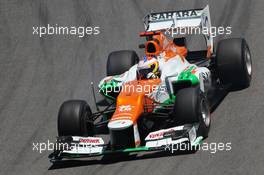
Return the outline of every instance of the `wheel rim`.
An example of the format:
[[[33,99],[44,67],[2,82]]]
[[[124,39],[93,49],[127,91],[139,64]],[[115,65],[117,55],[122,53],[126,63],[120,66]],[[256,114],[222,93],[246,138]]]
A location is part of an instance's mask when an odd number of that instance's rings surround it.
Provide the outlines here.
[[[252,66],[251,57],[248,47],[246,47],[245,52],[245,57],[246,67],[248,75],[251,75],[252,71]]]
[[[207,104],[205,100],[203,99],[201,102],[201,111],[202,119],[206,126],[207,127],[211,126],[210,125],[211,120],[210,115],[210,111]]]

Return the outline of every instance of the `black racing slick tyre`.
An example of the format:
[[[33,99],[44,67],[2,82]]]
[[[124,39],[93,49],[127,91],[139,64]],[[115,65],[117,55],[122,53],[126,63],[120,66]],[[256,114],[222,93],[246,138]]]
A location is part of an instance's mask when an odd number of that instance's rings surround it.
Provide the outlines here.
[[[58,123],[57,121],[58,127],[58,136],[83,136],[92,135],[93,129],[91,123],[88,122],[89,117],[91,117],[92,113],[90,108],[86,101],[80,100],[68,100],[70,101],[65,101],[61,106],[59,110],[58,117]]]
[[[136,53],[135,51],[129,50],[123,50],[119,51],[115,51],[109,54],[107,62],[107,76],[119,75],[130,69],[129,68],[131,67],[139,62],[139,58]]]
[[[239,38],[233,38],[229,39],[225,39],[219,42],[216,54],[216,61],[217,71],[220,79],[223,84],[231,84],[232,88],[237,89],[241,89],[249,87],[251,82],[252,72],[252,61],[249,47],[245,39]]]
[[[209,107],[208,102],[206,98],[198,86],[196,87],[192,87],[179,90],[176,94],[176,98],[174,106],[173,113],[175,120],[175,122],[181,125],[188,124],[199,123],[198,133],[197,131],[198,136],[202,136],[204,138],[208,137],[211,121],[211,116]]]

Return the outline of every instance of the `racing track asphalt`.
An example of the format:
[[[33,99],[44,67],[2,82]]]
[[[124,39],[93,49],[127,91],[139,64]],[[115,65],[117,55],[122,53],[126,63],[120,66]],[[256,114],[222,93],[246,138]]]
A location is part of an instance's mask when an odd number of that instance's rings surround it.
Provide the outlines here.
[[[155,175],[178,174],[212,174],[216,175],[231,174],[264,174],[264,152],[263,148],[264,138],[264,93],[263,89],[264,85],[263,77],[264,73],[264,48],[264,22],[264,0],[212,0],[208,1],[173,0],[152,1],[140,0],[135,1],[129,0],[116,1],[102,0],[66,0],[29,0],[25,1],[17,0],[0,0],[0,156],[0,174],[22,174],[28,175],[57,174],[81,174],[106,175],[149,174]],[[142,52],[136,48],[142,40],[138,37],[138,33],[143,30],[142,17],[150,10],[158,11],[179,9],[198,8],[204,7],[209,2],[213,26],[232,26],[232,36],[237,37],[241,36],[246,38],[250,46],[253,58],[253,78],[252,85],[249,89],[230,93],[213,113],[211,132],[206,142],[232,142],[232,151],[219,151],[213,154],[208,151],[200,151],[195,154],[171,156],[163,156],[159,154],[149,155],[140,154],[138,158],[129,158],[125,160],[107,160],[89,159],[83,162],[71,162],[64,165],[55,167],[50,164],[47,157],[50,152],[46,151],[40,154],[32,150],[32,142],[45,142],[49,139],[54,142],[56,134],[56,123],[58,107],[65,99],[78,98],[85,99],[92,105],[90,86],[90,81],[98,82],[105,74],[106,57],[110,51],[122,49],[136,49],[141,56]],[[40,38],[32,33],[32,26],[47,25],[48,23],[69,26],[100,26],[101,33],[96,36],[89,36],[82,38],[66,36],[48,36]]]

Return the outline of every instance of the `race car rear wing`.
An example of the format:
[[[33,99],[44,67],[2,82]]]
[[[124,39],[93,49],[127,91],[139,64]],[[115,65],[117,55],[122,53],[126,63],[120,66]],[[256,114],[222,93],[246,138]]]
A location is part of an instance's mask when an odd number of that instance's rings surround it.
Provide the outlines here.
[[[210,31],[211,25],[211,21],[209,7],[208,5],[203,9],[198,9],[184,10],[176,11],[156,12],[152,12],[146,15],[143,20],[144,20],[145,31],[147,32],[154,31],[160,31],[167,30],[171,28],[175,29],[176,28],[197,27],[205,28],[205,27]],[[210,32],[204,33],[203,34],[205,35],[207,42],[207,46],[210,51],[213,52],[213,37],[212,37]]]

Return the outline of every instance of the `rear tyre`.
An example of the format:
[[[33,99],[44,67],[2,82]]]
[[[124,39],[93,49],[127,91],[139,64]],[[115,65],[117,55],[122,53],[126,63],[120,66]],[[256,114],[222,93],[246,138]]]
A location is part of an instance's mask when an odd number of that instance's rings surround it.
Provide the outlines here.
[[[109,54],[107,62],[107,76],[119,75],[130,69],[130,67],[131,67],[139,62],[139,58],[136,53],[135,51],[129,50],[123,50],[119,51],[115,51]]]
[[[231,84],[232,88],[237,89],[241,89],[249,87],[250,85],[252,74],[252,61],[250,51],[247,43],[246,43],[245,39],[239,38],[232,38],[230,39],[226,39],[219,42],[216,54],[216,60],[217,70],[220,80],[225,84]]]
[[[93,133],[93,126],[91,122],[88,121],[91,117],[92,113],[90,108],[86,101],[80,100],[70,100],[65,102],[61,105],[61,106],[59,110],[58,117],[58,135],[61,136],[83,136],[92,135]]]
[[[208,137],[211,121],[211,117],[208,102],[206,98],[202,92],[201,91],[199,87],[189,87],[191,88],[187,88],[179,90],[176,94],[176,98],[174,106],[173,113],[175,120],[175,122],[182,125],[184,124],[188,124],[199,123],[198,133],[197,131],[198,136],[202,136],[204,138]]]

